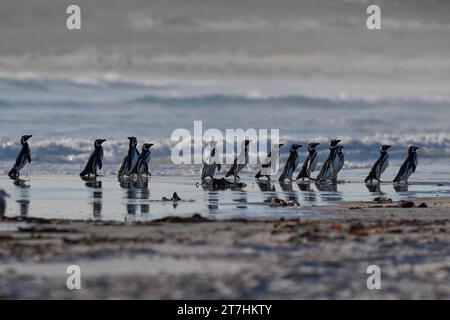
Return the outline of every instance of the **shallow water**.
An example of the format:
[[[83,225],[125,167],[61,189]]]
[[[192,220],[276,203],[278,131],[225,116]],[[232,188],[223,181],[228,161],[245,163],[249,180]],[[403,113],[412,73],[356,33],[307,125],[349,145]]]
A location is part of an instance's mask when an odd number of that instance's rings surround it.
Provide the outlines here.
[[[0,177],[0,187],[12,196],[8,199],[7,216],[26,215],[36,217],[73,219],[123,220],[151,220],[171,215],[189,216],[195,213],[220,219],[227,218],[255,218],[320,214],[320,206],[335,204],[344,201],[369,201],[378,196],[390,197],[394,200],[450,195],[450,173],[450,168],[436,166],[412,176],[409,186],[395,186],[391,183],[383,183],[379,186],[367,187],[362,181],[366,170],[360,169],[343,171],[339,185],[317,185],[313,183],[289,183],[281,184],[277,181],[257,181],[249,176],[242,178],[248,186],[239,190],[211,191],[198,184],[198,178],[193,176],[154,176],[146,180],[126,180],[119,182],[115,176],[111,175],[85,180],[73,175],[33,174],[25,177],[21,180],[13,181],[5,177]],[[264,201],[274,196],[284,199],[295,199],[300,203],[300,207],[270,207]],[[162,197],[170,198],[175,191],[184,201],[176,203],[161,201]],[[385,180],[390,181],[395,172],[393,167],[386,172]],[[317,206],[317,210],[302,210],[311,206]]]

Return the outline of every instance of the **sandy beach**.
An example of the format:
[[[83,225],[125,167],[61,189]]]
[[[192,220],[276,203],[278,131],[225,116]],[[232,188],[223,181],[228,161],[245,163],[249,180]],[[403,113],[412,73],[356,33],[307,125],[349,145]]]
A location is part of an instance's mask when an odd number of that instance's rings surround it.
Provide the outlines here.
[[[320,207],[320,216],[290,218],[215,220],[197,215],[190,217],[169,217],[152,221],[140,222],[84,221],[22,217],[4,217],[0,225],[0,298],[5,299],[79,299],[83,298],[126,299],[441,299],[450,298],[450,286],[446,280],[449,276],[450,264],[449,217],[450,197],[415,198],[413,208],[400,208],[399,203],[357,202],[344,202],[338,205]],[[66,267],[74,264],[80,266],[82,274],[82,289],[71,291],[66,288]],[[381,269],[382,290],[368,290],[366,269],[369,265],[378,265]],[[424,202],[427,208],[419,207]],[[318,210],[313,207],[304,210]]]

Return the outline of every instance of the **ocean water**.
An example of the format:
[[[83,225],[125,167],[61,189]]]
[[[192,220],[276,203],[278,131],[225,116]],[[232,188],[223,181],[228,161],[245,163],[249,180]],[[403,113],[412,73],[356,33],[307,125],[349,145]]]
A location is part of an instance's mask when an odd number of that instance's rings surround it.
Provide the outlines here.
[[[203,121],[203,129],[216,128],[221,130],[241,128],[245,130],[252,128],[280,129],[280,141],[286,145],[281,149],[282,161],[286,158],[290,143],[322,142],[318,153],[322,162],[327,155],[327,141],[338,136],[345,147],[346,168],[368,168],[377,157],[380,144],[392,144],[392,165],[398,165],[405,158],[407,146],[414,145],[421,147],[419,154],[421,164],[444,163],[450,159],[450,134],[447,129],[450,116],[449,99],[443,97],[381,96],[310,95],[294,84],[267,87],[265,83],[238,84],[234,83],[153,83],[112,80],[85,81],[54,78],[4,78],[0,79],[0,172],[7,173],[20,148],[19,141],[22,134],[33,134],[30,142],[33,161],[27,172],[78,173],[92,150],[92,143],[97,137],[109,140],[104,144],[105,156],[104,162],[107,172],[114,172],[127,150],[128,136],[137,136],[140,144],[147,142],[155,143],[152,155],[153,170],[155,174],[196,175],[191,166],[174,166],[170,158],[173,144],[169,140],[174,129],[183,128],[193,132],[194,121]],[[259,151],[262,156],[268,151],[262,147]],[[303,148],[302,157],[306,157],[306,148]]]

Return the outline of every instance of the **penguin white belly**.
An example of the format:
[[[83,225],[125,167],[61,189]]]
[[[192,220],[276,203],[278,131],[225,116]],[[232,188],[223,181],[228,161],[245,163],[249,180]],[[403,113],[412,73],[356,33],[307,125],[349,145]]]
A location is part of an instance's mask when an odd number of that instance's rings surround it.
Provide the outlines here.
[[[315,171],[317,166],[318,160],[317,156],[315,156],[311,159],[310,164],[308,168],[308,176]]]
[[[387,158],[383,163],[377,175],[377,178],[380,179],[381,175],[384,173],[388,166],[389,162],[389,161]]]

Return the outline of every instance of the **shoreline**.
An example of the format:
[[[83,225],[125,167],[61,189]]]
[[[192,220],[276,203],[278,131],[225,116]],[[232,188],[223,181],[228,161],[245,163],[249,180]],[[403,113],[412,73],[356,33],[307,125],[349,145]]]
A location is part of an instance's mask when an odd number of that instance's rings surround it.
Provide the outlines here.
[[[320,207],[320,215],[258,219],[215,220],[195,215],[191,217],[169,217],[152,221],[123,222],[111,221],[88,221],[30,218],[3,218],[0,231],[0,297],[6,299],[36,298],[43,299],[119,298],[128,299],[395,299],[409,299],[450,298],[450,286],[444,281],[450,274],[450,219],[448,215],[450,197],[416,198],[416,205],[425,202],[428,208],[399,208],[396,203],[379,204],[375,202],[344,202],[340,205]],[[69,291],[65,286],[67,265],[78,264],[82,272],[82,290]],[[368,290],[366,268],[374,264],[380,266],[382,273],[382,290]]]

